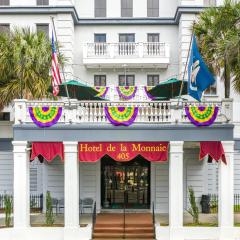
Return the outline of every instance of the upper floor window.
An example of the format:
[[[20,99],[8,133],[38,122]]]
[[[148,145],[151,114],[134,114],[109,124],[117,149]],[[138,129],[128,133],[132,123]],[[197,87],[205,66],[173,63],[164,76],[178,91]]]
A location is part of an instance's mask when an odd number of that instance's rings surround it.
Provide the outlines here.
[[[45,5],[49,5],[49,0],[37,0],[37,4],[38,6]]]
[[[95,0],[95,17],[106,17],[106,0]]]
[[[37,24],[36,27],[37,33],[43,32],[46,36],[48,39],[49,37],[49,24]]]
[[[106,86],[106,75],[94,75],[94,86]]]
[[[94,34],[94,42],[97,43],[105,43],[106,41],[106,34],[102,33],[98,34]]]
[[[159,75],[148,75],[147,78],[147,86],[157,86],[155,85],[159,84]]]
[[[216,6],[216,0],[204,0],[203,4],[204,4],[205,7]]]
[[[0,6],[9,6],[10,4],[10,0],[0,0]]]
[[[159,34],[157,33],[150,33],[147,35],[148,41],[149,42],[159,42]]]
[[[134,86],[135,84],[135,76],[133,75],[119,75],[119,86]]]
[[[130,33],[132,34],[119,34],[119,42],[135,42],[135,34],[134,34]]]
[[[133,0],[121,0],[121,17],[133,17]]]
[[[159,17],[159,0],[147,0],[147,16],[150,17]]]
[[[0,121],[10,121],[10,112],[0,112]]]
[[[10,31],[10,24],[0,24],[0,33],[9,33]]]

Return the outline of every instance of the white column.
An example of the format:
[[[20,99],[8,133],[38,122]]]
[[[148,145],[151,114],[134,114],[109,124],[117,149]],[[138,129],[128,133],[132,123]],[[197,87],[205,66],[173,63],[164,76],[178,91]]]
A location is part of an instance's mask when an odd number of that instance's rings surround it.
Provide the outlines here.
[[[225,141],[223,142],[222,142],[227,162],[227,165],[220,161],[219,164],[219,201],[218,218],[219,224],[218,222],[219,227],[233,227],[234,223],[234,209],[233,211],[234,203],[234,187],[233,183],[234,175],[234,142],[232,141]]]
[[[64,183],[65,205],[65,213],[64,211],[65,217],[64,215],[65,223],[65,228],[79,228],[79,171],[78,150],[78,143],[76,142],[64,142]]]
[[[27,142],[25,141],[13,141],[12,144],[13,144],[14,164],[14,210],[13,208],[14,214],[14,228],[25,228],[30,226],[30,205],[29,201],[30,197],[29,180],[29,153],[26,148],[27,148]]]
[[[182,227],[183,225],[183,142],[181,141],[172,141],[170,142],[169,163],[169,224],[170,228],[175,228]]]

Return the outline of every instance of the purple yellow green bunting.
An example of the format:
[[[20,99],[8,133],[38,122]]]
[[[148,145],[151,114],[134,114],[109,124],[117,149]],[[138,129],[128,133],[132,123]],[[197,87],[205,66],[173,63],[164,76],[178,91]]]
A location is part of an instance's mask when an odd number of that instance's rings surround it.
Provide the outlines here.
[[[135,120],[138,114],[138,107],[132,107],[134,106],[126,107],[120,107],[106,106],[105,108],[105,112],[106,116],[110,123],[116,126],[122,125],[127,126],[131,125]]]
[[[29,113],[32,120],[37,126],[43,128],[45,127],[49,127],[57,123],[60,118],[62,114],[62,107],[52,107],[46,106],[44,107],[29,107]]]
[[[120,86],[116,87],[116,88],[120,98],[122,98],[126,100],[130,100],[130,99],[134,98],[137,91],[137,86]]]
[[[152,86],[144,86],[145,93],[148,97],[149,99],[154,100],[155,98],[155,97],[151,95],[148,91],[152,89],[154,87]]]
[[[185,112],[189,120],[195,125],[199,127],[200,126],[208,126],[212,124],[213,124],[217,117],[219,108],[216,106],[191,106],[189,107],[185,107]]]
[[[104,98],[106,95],[109,89],[109,87],[103,86],[98,86],[94,87],[95,90],[99,92],[96,96]]]

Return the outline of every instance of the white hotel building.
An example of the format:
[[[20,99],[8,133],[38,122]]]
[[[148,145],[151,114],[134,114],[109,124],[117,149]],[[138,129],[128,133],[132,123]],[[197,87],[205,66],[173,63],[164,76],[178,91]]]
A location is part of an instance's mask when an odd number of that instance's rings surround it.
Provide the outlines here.
[[[224,84],[219,80],[203,97],[210,104],[217,104],[220,108],[220,113],[215,123],[210,127],[197,128],[185,119],[182,108],[176,109],[176,100],[152,102],[147,113],[143,111],[134,124],[128,127],[116,127],[109,124],[100,112],[98,106],[104,106],[103,102],[74,102],[76,109],[65,109],[64,101],[60,100],[53,103],[22,100],[16,100],[13,106],[4,109],[0,116],[0,194],[14,194],[14,228],[0,228],[0,240],[48,239],[64,240],[76,239],[87,240],[92,238],[91,223],[86,227],[79,227],[79,199],[92,198],[96,203],[96,212],[120,212],[124,191],[113,187],[113,195],[108,196],[106,205],[106,175],[118,170],[131,175],[131,164],[145,173],[147,181],[144,198],[128,194],[128,212],[152,212],[152,203],[154,203],[156,214],[168,216],[168,225],[155,224],[156,239],[173,240],[208,239],[235,240],[240,239],[240,227],[234,227],[234,195],[240,194],[240,97],[231,89],[231,99],[224,99]],[[34,31],[44,31],[51,34],[51,15],[55,21],[57,37],[61,47],[61,51],[67,59],[65,70],[67,80],[75,79],[93,86],[110,86],[109,98],[117,104],[119,100],[113,88],[119,85],[139,85],[139,92],[130,104],[137,104],[140,108],[149,103],[141,86],[152,86],[171,78],[181,79],[186,62],[191,34],[190,27],[201,11],[211,5],[221,5],[223,0],[67,0],[0,0],[0,31],[7,31],[15,26],[22,27],[29,27]],[[94,163],[78,162],[78,142],[132,142],[134,141],[145,142],[169,142],[168,162],[156,163],[137,158],[134,163],[130,163],[123,166],[105,157]],[[50,191],[52,196],[57,199],[64,199],[64,227],[33,227],[30,223],[30,213],[29,194],[43,194],[44,200],[46,191]],[[199,205],[202,195],[213,194],[218,195],[218,213],[215,217],[219,227],[184,227],[184,215],[188,206],[188,186],[193,187]],[[56,125],[44,130],[36,127],[31,121],[27,112],[27,107],[50,104],[63,107],[64,115]],[[57,158],[50,162],[29,161],[29,150],[31,142],[64,142],[64,163]],[[222,141],[227,160],[227,165],[215,162],[199,161],[199,141]],[[89,111],[82,111],[83,107]]]

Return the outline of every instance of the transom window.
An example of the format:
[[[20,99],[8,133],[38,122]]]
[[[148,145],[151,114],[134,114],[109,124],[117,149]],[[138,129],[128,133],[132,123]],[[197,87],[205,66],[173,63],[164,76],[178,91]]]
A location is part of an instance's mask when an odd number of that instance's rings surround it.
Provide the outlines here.
[[[37,2],[36,2],[38,6],[45,5],[49,5],[49,0],[37,0]]]
[[[147,86],[157,86],[155,85],[159,84],[159,75],[148,75],[147,78]]]
[[[147,16],[150,17],[159,17],[159,0],[147,0]]]
[[[106,86],[106,75],[94,75],[94,86]]]
[[[0,33],[9,33],[10,31],[10,24],[0,24]]]
[[[106,17],[106,0],[95,0],[95,17]]]
[[[134,86],[135,84],[135,76],[133,75],[119,75],[119,86]]]
[[[10,0],[0,0],[0,6],[9,6],[10,4]]]
[[[36,27],[37,33],[43,32],[46,36],[48,39],[49,37],[49,24],[37,24]]]
[[[121,17],[133,17],[133,0],[121,0]]]

